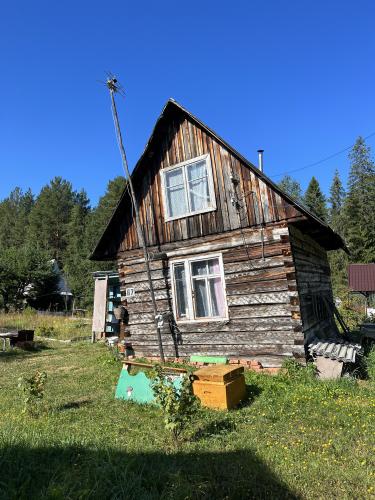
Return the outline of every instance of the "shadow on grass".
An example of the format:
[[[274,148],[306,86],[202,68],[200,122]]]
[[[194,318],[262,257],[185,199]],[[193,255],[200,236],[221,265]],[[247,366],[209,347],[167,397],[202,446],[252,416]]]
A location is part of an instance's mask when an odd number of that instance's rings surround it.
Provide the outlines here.
[[[294,494],[276,477],[274,473],[251,452],[242,450],[227,452],[205,453],[182,453],[166,454],[161,452],[149,453],[132,453],[111,449],[98,449],[94,450],[80,447],[55,447],[33,448],[10,446],[0,449],[0,498],[9,499],[81,499],[85,498],[96,499],[201,499],[206,498],[225,499],[295,499],[300,498]]]
[[[88,399],[81,399],[79,400],[71,401],[61,405],[57,407],[57,411],[63,411],[75,409],[78,409],[85,406],[92,404],[92,400]]]
[[[232,419],[230,419],[228,413],[228,417],[217,419],[209,422],[198,430],[198,431],[194,433],[191,439],[194,441],[198,441],[204,439],[223,434],[226,434],[235,430],[236,428],[236,422]]]
[[[250,406],[254,401],[257,397],[259,397],[262,392],[262,390],[260,386],[253,384],[246,384],[246,395],[244,400],[240,403],[239,407],[244,408],[242,407]]]
[[[22,357],[26,357],[33,354],[36,354],[42,351],[51,349],[52,348],[42,341],[36,341],[33,346],[25,347],[21,349],[16,347],[8,349],[5,351],[0,351],[0,362]]]

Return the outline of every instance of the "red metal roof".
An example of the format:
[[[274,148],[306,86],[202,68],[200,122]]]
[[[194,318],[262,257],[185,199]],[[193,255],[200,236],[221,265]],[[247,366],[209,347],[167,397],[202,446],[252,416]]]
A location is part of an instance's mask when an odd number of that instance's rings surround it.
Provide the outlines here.
[[[349,287],[352,291],[365,292],[375,292],[375,262],[370,264],[350,264],[348,270]]]

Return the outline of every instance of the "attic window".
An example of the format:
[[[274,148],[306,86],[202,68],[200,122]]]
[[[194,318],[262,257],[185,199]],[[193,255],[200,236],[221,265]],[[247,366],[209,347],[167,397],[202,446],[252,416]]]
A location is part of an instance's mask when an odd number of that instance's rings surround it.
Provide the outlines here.
[[[211,211],[216,209],[211,163],[208,154],[180,163],[164,169],[162,175],[165,213],[167,221],[205,212]]]

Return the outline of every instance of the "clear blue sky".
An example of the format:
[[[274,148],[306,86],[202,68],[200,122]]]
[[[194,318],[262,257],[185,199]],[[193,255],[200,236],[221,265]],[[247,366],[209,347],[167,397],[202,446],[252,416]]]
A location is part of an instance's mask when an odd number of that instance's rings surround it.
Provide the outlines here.
[[[130,166],[134,165],[166,100],[172,96],[210,126],[249,159],[255,162],[258,148],[265,148],[265,172],[271,176],[298,168],[327,156],[353,143],[357,136],[375,132],[375,4],[371,1],[264,1],[148,1],[36,1],[2,2],[0,11],[1,95],[0,122],[0,200],[17,185],[25,189],[30,186],[35,193],[54,176],[59,175],[71,181],[76,189],[85,188],[94,205],[104,191],[107,181],[122,172],[120,158],[115,139],[108,93],[99,80],[105,80],[105,71],[110,70],[117,75],[127,92],[126,99],[119,104],[124,135]],[[348,168],[347,154],[343,154],[321,165],[292,174],[305,186],[314,174],[327,193],[335,167],[339,168],[346,180]],[[367,142],[375,149],[375,136]]]

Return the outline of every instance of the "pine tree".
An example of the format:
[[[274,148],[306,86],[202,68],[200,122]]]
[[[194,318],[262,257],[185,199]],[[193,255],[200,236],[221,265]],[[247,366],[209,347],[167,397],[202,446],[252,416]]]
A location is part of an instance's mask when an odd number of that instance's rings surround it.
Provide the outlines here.
[[[345,192],[338,171],[336,169],[330,189],[330,196],[329,201],[330,205],[329,214],[329,221],[332,229],[341,235],[343,234],[344,224],[343,207],[345,200]],[[340,297],[344,296],[347,289],[347,275],[348,255],[341,249],[339,250],[331,251],[328,255],[331,271],[331,278],[334,295]]]
[[[375,204],[375,166],[370,154],[370,149],[365,143],[363,138],[359,136],[349,155],[351,165],[348,183],[348,188],[347,195],[344,206],[344,235],[351,254],[351,260],[355,262],[362,262],[367,263],[375,261],[375,226],[374,222]]]
[[[320,218],[325,221],[328,219],[328,213],[326,203],[326,198],[321,190],[317,179],[313,176],[308,186],[304,196],[304,204],[316,215]]]
[[[18,186],[10,194],[10,195],[0,203],[0,246],[6,248],[12,246],[22,245],[25,240],[25,233],[27,229],[29,221],[29,215],[34,202],[34,198],[30,189],[24,193]]]
[[[291,176],[287,175],[282,178],[282,179],[278,184],[279,187],[286,193],[290,196],[297,201],[301,202],[302,200],[302,190],[299,182],[294,179]]]
[[[61,264],[64,251],[67,245],[67,226],[69,222],[72,209],[76,198],[71,183],[59,177],[55,177],[49,184],[43,187],[31,211],[29,220],[30,220],[28,236],[31,241],[40,248],[49,252],[51,260],[53,257]]]
[[[343,230],[343,208],[345,200],[345,191],[342,184],[339,174],[338,170],[336,169],[330,189],[330,194],[329,201],[330,205],[329,214],[329,221],[331,226],[334,230],[340,234],[342,234]]]
[[[86,234],[86,240],[89,251],[91,253],[103,232],[110,219],[112,214],[120,199],[125,187],[125,177],[119,176],[108,182],[107,188],[105,194],[100,198],[97,206],[92,211],[89,217]]]
[[[64,264],[63,271],[66,279],[72,291],[76,306],[86,307],[92,296],[91,289],[93,284],[91,275],[92,265],[88,258],[88,252],[85,237],[87,222],[89,213],[87,203],[83,197],[82,199],[85,203],[75,204],[72,210],[70,219],[67,229],[67,239],[68,243],[64,253]]]

